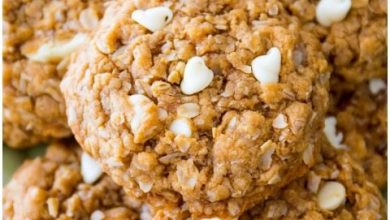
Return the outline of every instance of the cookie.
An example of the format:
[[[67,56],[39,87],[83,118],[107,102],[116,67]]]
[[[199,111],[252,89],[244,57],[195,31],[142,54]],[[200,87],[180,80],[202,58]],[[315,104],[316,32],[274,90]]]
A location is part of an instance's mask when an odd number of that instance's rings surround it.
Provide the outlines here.
[[[333,99],[327,122],[336,126],[339,130],[334,129],[333,140],[336,135],[340,134],[339,139],[334,145],[345,148],[351,148],[351,156],[362,163],[372,181],[380,187],[384,186],[387,180],[386,175],[380,174],[372,170],[385,170],[387,158],[387,118],[386,114],[387,108],[386,93],[382,90],[386,90],[387,62],[387,6],[386,1],[380,0],[358,1],[344,1],[322,0],[314,3],[307,1],[297,1],[289,6],[290,11],[305,23],[304,28],[314,33],[322,42],[322,47],[330,62],[333,69],[330,89]],[[318,20],[318,12],[324,9],[318,9],[329,3],[332,3],[328,16],[335,15],[336,8],[345,10],[346,14],[328,24],[322,24]]]
[[[99,167],[95,167],[96,163],[75,144],[54,143],[50,144],[45,155],[32,160],[26,160],[16,172],[11,180],[3,190],[3,218],[8,219],[107,219],[138,219],[138,210],[134,209],[130,198],[123,192],[122,188],[117,185],[107,176],[99,172]]]
[[[323,161],[314,166],[305,176],[291,183],[276,196],[258,205],[239,218],[243,220],[250,219],[381,219],[386,218],[386,212],[387,206],[377,186],[371,182],[365,174],[363,167],[344,150],[336,151],[333,147],[328,145],[322,154],[323,156]]]
[[[28,1],[16,0],[8,0],[3,3],[4,24],[3,63],[3,130],[4,141],[8,146],[16,148],[29,147],[39,143],[54,139],[70,136],[71,132],[66,123],[65,104],[59,88],[60,82],[67,68],[69,54],[88,41],[88,33],[96,27],[103,11],[103,1],[92,0],[86,1],[63,0],[59,1],[41,0]]]
[[[387,74],[387,0],[370,0],[368,1],[351,1],[351,8],[347,16],[341,22],[337,22],[332,25],[326,38],[326,40],[323,44],[323,48],[334,68],[334,73],[340,76],[349,82],[356,83],[361,83],[373,78],[384,78]]]
[[[304,0],[300,1],[295,1],[288,6],[291,13],[298,17],[305,24],[304,29],[316,34],[322,43],[323,50],[333,68],[333,73],[338,76],[351,83],[362,83],[372,78],[384,78],[387,74],[387,0],[371,0],[361,1],[347,0],[343,1],[325,0],[310,1]],[[286,3],[291,1],[282,1]]]
[[[317,131],[321,130],[328,102],[328,66],[321,49],[319,41],[311,34],[301,29],[300,21],[289,13],[281,3],[264,1],[117,1],[110,4],[92,42],[71,58],[71,65],[60,86],[66,101],[68,122],[76,138],[83,148],[94,157],[117,183],[139,198],[147,200],[155,198],[179,204],[184,200],[195,217],[216,217],[237,216],[305,172],[312,163],[312,153],[316,147]]]
[[[372,182],[376,183],[380,188],[385,187],[387,180],[387,172],[376,172],[379,170],[387,171],[387,96],[385,79],[375,78],[359,84],[349,83],[342,79],[335,77],[331,79],[332,96],[330,108],[326,122],[334,132],[328,134],[329,138],[335,140],[335,136],[339,136],[338,140],[333,142],[334,148],[339,148],[348,149],[352,157],[361,162]]]

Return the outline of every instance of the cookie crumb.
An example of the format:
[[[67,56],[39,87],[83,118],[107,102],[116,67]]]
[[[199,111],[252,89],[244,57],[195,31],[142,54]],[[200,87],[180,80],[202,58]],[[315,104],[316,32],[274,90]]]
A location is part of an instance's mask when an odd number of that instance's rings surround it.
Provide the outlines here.
[[[38,50],[31,54],[26,54],[26,55],[29,59],[33,61],[44,62],[58,62],[60,61],[71,54],[71,53],[75,51],[83,45],[88,41],[88,36],[85,34],[76,34],[71,40],[62,42],[57,42],[51,41],[47,43],[40,46]]]

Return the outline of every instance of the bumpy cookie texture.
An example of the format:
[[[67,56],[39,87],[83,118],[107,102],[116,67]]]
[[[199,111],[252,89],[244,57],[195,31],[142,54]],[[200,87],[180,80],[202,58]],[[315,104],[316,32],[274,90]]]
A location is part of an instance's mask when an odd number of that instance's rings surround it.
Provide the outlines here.
[[[337,151],[331,146],[327,144],[322,153],[324,159],[316,165],[303,177],[291,183],[276,196],[258,205],[239,218],[243,220],[250,219],[346,219],[385,219],[387,206],[377,186],[370,181],[359,162],[355,161],[345,150]]]
[[[347,81],[353,83],[359,83],[372,78],[377,77],[381,78],[386,76],[387,72],[387,0],[353,0],[350,8],[346,17],[340,21],[334,22],[328,27],[321,25],[316,19],[316,8],[320,1],[311,1],[305,0],[295,1],[285,0],[283,4],[287,4],[291,12],[305,23],[305,29],[316,34],[321,41],[323,50],[327,56],[334,69],[334,73],[342,77]],[[327,2],[344,4],[350,0],[344,1],[327,1]]]
[[[3,115],[4,141],[11,147],[19,148],[26,147],[55,138],[69,137],[71,133],[66,123],[65,104],[59,88],[60,81],[67,69],[69,54],[76,50],[79,46],[88,42],[87,33],[96,27],[103,11],[103,1],[85,1],[63,0],[59,1],[39,0],[30,1],[12,0],[3,1],[4,26],[3,61],[4,68],[3,73]]]
[[[325,52],[329,57],[334,68],[334,72],[350,82],[357,83],[376,77],[386,77],[387,73],[387,0],[359,0],[357,1],[352,1],[352,7],[348,15],[343,21],[333,24],[330,29],[323,46]]]
[[[363,167],[372,181],[380,187],[384,187],[387,181],[387,91],[386,79],[377,78],[357,85],[346,82],[336,77],[331,80],[332,98],[330,109],[328,115],[336,118],[337,122],[337,129],[343,136],[342,142],[346,147],[353,158],[361,162]]]
[[[54,143],[49,146],[45,156],[27,161],[18,169],[9,183],[3,190],[3,215],[4,219],[78,219],[138,219],[137,212],[132,209],[133,204],[120,187],[113,182],[108,176],[104,175],[93,184],[88,184],[83,182],[80,166],[81,149],[74,144],[70,144]]]
[[[147,200],[157,198],[179,204],[184,200],[195,217],[237,216],[293,179],[303,174],[312,163],[311,154],[326,111],[328,100],[328,67],[316,38],[309,33],[301,30],[299,20],[291,17],[280,3],[264,1],[118,1],[110,4],[91,44],[73,57],[69,70],[61,85],[67,105],[68,123],[82,147],[100,162],[107,173],[130,193]],[[274,46],[281,56],[279,76],[272,78],[273,83],[260,83],[252,72],[251,63],[257,57],[264,55]],[[168,7],[174,14],[160,30],[152,32],[132,19],[132,14],[135,10],[152,8],[158,6]],[[183,89],[189,82],[194,82],[190,90]],[[275,73],[276,67],[269,72]]]

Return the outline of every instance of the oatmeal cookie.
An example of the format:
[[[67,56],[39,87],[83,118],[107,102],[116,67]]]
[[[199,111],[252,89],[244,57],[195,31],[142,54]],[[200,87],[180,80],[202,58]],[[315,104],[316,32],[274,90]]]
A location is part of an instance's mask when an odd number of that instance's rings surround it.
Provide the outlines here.
[[[339,141],[343,144],[342,148],[346,148],[353,158],[361,162],[371,180],[381,188],[385,186],[387,181],[387,145],[387,91],[386,79],[374,78],[369,81],[358,84],[349,83],[339,78],[335,77],[331,79],[332,96],[328,118],[335,118],[336,125],[339,134],[342,135]],[[378,172],[379,170],[384,172]]]
[[[344,0],[340,1],[328,0],[314,0],[316,1],[304,0],[295,1],[287,0],[283,0],[284,4],[288,6],[293,15],[297,16],[305,24],[304,28],[316,34],[321,41],[323,49],[333,67],[333,72],[347,81],[353,83],[361,83],[372,78],[384,78],[387,74],[387,0]],[[330,7],[320,7],[320,4],[330,4]],[[324,22],[320,14],[324,14],[326,22]],[[343,12],[342,16],[337,13]]]
[[[369,79],[377,77],[381,78],[387,75],[387,0],[374,0],[364,1],[360,0],[358,1],[352,1],[351,9],[347,17],[342,21],[332,25],[326,38],[326,40],[323,44],[323,48],[334,68],[334,72],[342,77],[347,81],[355,83],[361,83]]]
[[[239,218],[243,220],[250,219],[352,219],[385,219],[387,206],[377,186],[369,181],[361,165],[351,157],[349,153],[343,150],[337,151],[331,146],[327,144],[327,148],[322,151],[323,160],[312,168],[305,176],[289,184],[286,188],[282,189],[278,195],[258,205]]]
[[[276,190],[304,173],[313,162],[312,152],[316,150],[315,142],[322,125],[328,102],[328,67],[317,39],[308,32],[302,30],[298,19],[292,17],[279,2],[226,0],[216,1],[192,1],[117,1],[110,4],[91,44],[72,57],[68,72],[61,84],[67,107],[68,122],[78,141],[86,151],[99,161],[105,171],[119,184],[139,198],[148,200],[154,198],[176,203],[186,202],[194,217],[237,216],[256,203],[265,199]]]
[[[59,88],[60,82],[67,68],[69,54],[88,41],[87,33],[96,27],[103,11],[103,1],[95,0],[82,1],[70,0],[53,1],[49,0],[4,0],[3,5],[4,25],[3,60],[3,118],[4,140],[7,145],[15,148],[28,147],[50,139],[70,136],[71,132],[66,123],[65,104]]]
[[[9,183],[3,190],[3,215],[4,219],[61,219],[65,220],[72,219],[138,219],[138,211],[133,209],[130,200],[120,187],[113,182],[108,176],[104,175],[96,177],[91,182],[91,174],[94,170],[88,169],[87,174],[79,168],[81,163],[88,168],[91,168],[85,161],[80,162],[83,153],[80,148],[74,144],[54,143],[49,146],[45,155],[36,159],[25,161],[22,166],[18,169]]]

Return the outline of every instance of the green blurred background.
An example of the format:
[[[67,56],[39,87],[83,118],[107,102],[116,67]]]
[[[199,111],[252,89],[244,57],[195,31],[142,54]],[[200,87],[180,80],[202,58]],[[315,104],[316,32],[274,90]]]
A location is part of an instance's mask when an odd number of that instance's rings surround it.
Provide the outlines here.
[[[7,184],[12,176],[13,172],[18,168],[25,159],[32,158],[44,154],[45,150],[46,150],[46,145],[39,145],[35,147],[27,149],[16,150],[10,148],[5,145],[3,145],[3,186]]]

